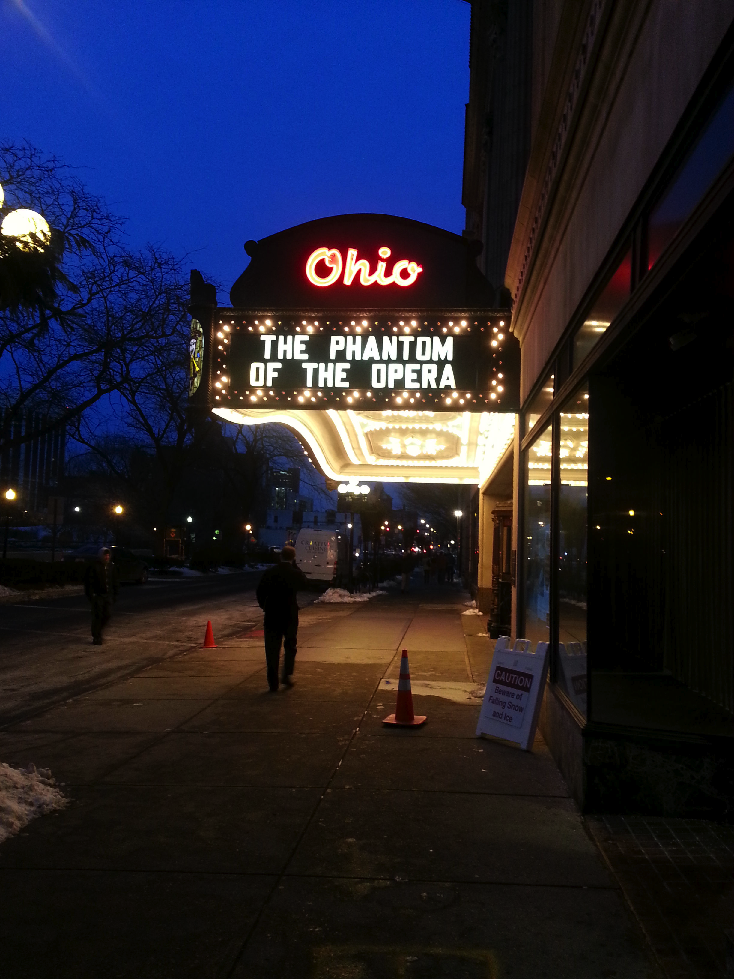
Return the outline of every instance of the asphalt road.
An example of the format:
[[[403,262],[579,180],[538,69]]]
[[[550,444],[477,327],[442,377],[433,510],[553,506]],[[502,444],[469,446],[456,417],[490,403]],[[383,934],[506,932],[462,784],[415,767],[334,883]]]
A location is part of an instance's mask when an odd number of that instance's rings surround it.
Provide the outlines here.
[[[147,665],[181,653],[203,642],[207,619],[212,621],[216,642],[254,628],[261,628],[262,614],[256,603],[255,590],[261,572],[210,575],[173,580],[151,580],[144,586],[123,585],[102,647],[91,644],[89,603],[83,596],[0,605],[0,728],[84,692],[131,675]],[[298,604],[308,604],[315,595],[307,594]]]

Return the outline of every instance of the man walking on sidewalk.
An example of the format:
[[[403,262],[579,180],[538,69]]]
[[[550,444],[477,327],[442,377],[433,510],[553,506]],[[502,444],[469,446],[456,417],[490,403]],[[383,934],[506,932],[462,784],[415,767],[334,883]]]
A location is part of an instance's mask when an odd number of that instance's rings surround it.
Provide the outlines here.
[[[85,577],[85,593],[91,604],[92,617],[91,628],[93,640],[93,644],[103,644],[103,631],[111,616],[112,604],[116,599],[118,591],[118,580],[115,566],[111,559],[111,551],[106,547],[101,547],[96,559],[88,568]]]
[[[292,677],[297,649],[298,611],[296,592],[306,586],[307,579],[303,572],[294,565],[295,549],[287,544],[282,549],[279,562],[264,573],[256,589],[257,602],[264,611],[264,635],[268,683],[271,692],[277,692],[279,684],[278,675],[281,641],[284,647],[284,662],[281,682],[288,687],[293,685]]]

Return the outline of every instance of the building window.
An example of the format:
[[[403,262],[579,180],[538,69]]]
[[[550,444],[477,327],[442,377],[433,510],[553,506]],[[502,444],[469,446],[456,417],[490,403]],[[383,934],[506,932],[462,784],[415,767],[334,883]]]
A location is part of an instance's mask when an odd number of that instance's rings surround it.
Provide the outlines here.
[[[715,179],[734,154],[734,87],[722,99],[705,129],[676,175],[664,196],[649,216],[647,229],[648,247],[648,269],[653,266],[669,243],[673,240],[686,219],[693,211]]]
[[[551,556],[551,498],[552,428],[550,424],[534,441],[525,454],[525,504],[523,534],[524,554],[523,571],[524,593],[524,629],[521,634],[534,642],[550,642],[550,578]]]
[[[549,405],[552,403],[554,395],[554,374],[550,373],[546,377],[540,389],[532,400],[525,414],[525,435],[528,435],[535,425],[537,421]]]
[[[558,602],[558,654],[555,678],[566,695],[581,713],[586,717],[587,695],[586,641],[587,637],[587,521],[589,410],[588,384],[585,383],[561,408],[559,420],[559,461],[560,479],[558,512],[559,530],[557,582]]]
[[[589,311],[574,337],[573,344],[573,365],[574,369],[583,361],[606,331],[631,294],[631,280],[632,254],[630,249]]]

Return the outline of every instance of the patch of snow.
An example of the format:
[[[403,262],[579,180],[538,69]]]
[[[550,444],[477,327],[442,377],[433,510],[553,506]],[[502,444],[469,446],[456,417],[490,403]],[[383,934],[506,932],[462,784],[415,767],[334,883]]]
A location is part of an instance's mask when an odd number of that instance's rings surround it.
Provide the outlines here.
[[[12,589],[2,585],[0,585],[0,598],[11,598],[19,596],[21,594],[20,591]]]
[[[379,595],[384,594],[384,591],[376,591],[350,594],[348,590],[340,588],[329,588],[320,597],[315,600],[314,604],[319,603],[347,603],[364,602]]]
[[[483,614],[480,609],[474,608],[470,608],[460,614],[465,615],[481,615]]]
[[[17,833],[33,819],[41,815],[66,806],[68,801],[57,787],[55,781],[47,769],[37,770],[33,764],[24,769],[15,769],[2,762],[0,766],[0,843]]]
[[[478,606],[476,606],[476,601],[474,600],[470,600],[472,601],[464,602],[463,604],[468,607],[474,609]]]

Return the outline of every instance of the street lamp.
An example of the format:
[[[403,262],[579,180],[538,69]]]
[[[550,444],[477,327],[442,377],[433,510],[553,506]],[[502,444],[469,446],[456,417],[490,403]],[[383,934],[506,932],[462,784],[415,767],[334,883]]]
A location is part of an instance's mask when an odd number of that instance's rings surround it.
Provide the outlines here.
[[[5,526],[2,558],[5,560],[7,556],[7,548],[9,527],[10,515],[10,510],[8,505],[5,518]],[[16,493],[12,488],[8,488],[4,495],[9,504],[16,499]]]
[[[191,516],[187,516],[186,521],[187,523],[191,524],[193,521],[193,517]]]
[[[114,513],[120,516],[123,512],[123,507],[119,504],[114,507]]]

